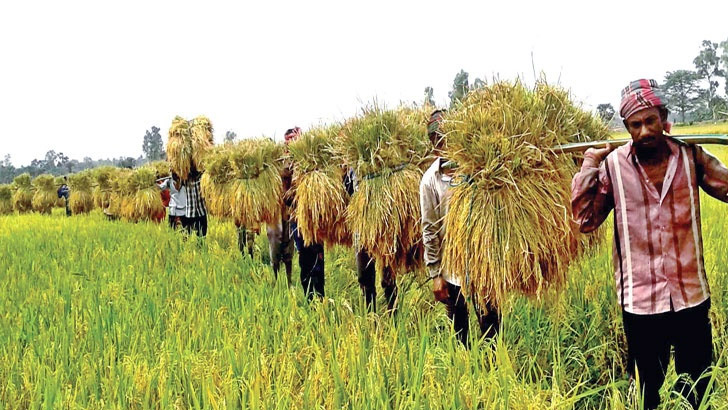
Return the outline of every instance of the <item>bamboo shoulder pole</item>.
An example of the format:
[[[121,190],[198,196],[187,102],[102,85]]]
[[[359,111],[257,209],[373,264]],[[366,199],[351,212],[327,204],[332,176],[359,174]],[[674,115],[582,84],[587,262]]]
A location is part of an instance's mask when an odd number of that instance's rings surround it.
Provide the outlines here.
[[[583,152],[590,148],[604,148],[607,144],[611,144],[613,146],[621,146],[631,141],[630,137],[625,139],[605,140],[565,144],[553,147],[553,150],[558,153],[564,153]],[[709,144],[728,145],[728,135],[720,134],[700,134],[698,135],[671,135],[671,137],[691,145],[698,144]]]

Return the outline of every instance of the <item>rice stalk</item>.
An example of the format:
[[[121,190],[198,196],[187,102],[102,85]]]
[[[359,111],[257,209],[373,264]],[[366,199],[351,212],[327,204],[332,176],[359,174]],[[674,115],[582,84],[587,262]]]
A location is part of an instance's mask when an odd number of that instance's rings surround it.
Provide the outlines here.
[[[184,118],[177,116],[173,120],[169,130],[169,135],[166,148],[167,158],[173,171],[180,177],[182,181],[186,181],[190,172],[192,166],[193,146],[192,148],[190,125]]]
[[[73,214],[81,214],[90,212],[93,208],[94,202],[92,191],[93,179],[90,170],[86,170],[75,174],[70,175],[68,178],[70,191],[69,200],[69,206]]]
[[[198,116],[191,121],[190,130],[190,141],[192,152],[192,163],[199,171],[204,171],[204,158],[209,149],[213,147],[213,127],[211,121],[206,116]]]
[[[12,213],[13,209],[13,204],[12,200],[13,194],[12,190],[11,185],[7,184],[0,184],[0,215],[4,215]]]
[[[56,202],[57,198],[57,188],[55,185],[55,179],[52,175],[46,174],[42,174],[33,179],[32,184],[34,187],[34,194],[32,200],[32,206],[34,211],[45,214],[50,214],[52,209]]]
[[[24,173],[13,178],[13,187],[14,191],[12,199],[13,208],[20,213],[32,211],[33,188],[31,182],[31,178],[29,173]]]
[[[287,146],[294,166],[292,185],[294,200],[293,217],[296,223],[306,246],[316,243],[351,245],[351,236],[346,225],[345,213],[349,198],[344,182],[344,170],[336,162],[333,145],[340,127],[335,125],[315,128],[305,133]]]
[[[446,137],[446,157],[459,165],[445,220],[447,234],[443,254],[443,267],[466,284],[463,291],[473,293],[480,299],[497,306],[508,292],[516,291],[538,295],[549,285],[558,286],[563,283],[568,265],[589,243],[577,235],[570,217],[570,181],[575,169],[574,157],[557,155],[549,147],[570,141],[606,137],[606,129],[597,127],[581,110],[572,103],[564,91],[540,82],[533,91],[518,83],[499,83],[471,92],[457,109],[448,113],[442,127]]]

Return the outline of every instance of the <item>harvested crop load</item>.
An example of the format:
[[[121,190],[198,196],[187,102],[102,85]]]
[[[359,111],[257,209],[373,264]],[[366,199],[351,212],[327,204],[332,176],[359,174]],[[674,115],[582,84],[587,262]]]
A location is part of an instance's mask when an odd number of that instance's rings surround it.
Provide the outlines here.
[[[0,184],[0,215],[10,214],[13,210],[12,197],[13,195],[11,186],[8,184]]]
[[[109,197],[109,205],[106,209],[105,213],[111,217],[116,218],[122,217],[122,206],[126,198],[129,196],[126,189],[127,183],[131,170],[127,169],[120,169],[110,178],[111,189],[111,193]]]
[[[92,173],[95,181],[95,186],[93,192],[94,203],[97,208],[104,209],[108,209],[110,202],[112,191],[112,179],[117,171],[117,168],[107,166],[93,169]]]
[[[231,182],[234,177],[230,156],[232,149],[232,145],[225,145],[212,148],[205,158],[205,172],[202,176],[200,181],[202,193],[205,199],[208,211],[213,215],[219,218],[230,218],[232,215],[232,194],[231,190],[232,186]]]
[[[288,148],[294,167],[292,185],[295,195],[293,216],[306,246],[316,243],[351,245],[351,236],[346,225],[346,209],[349,198],[344,182],[344,170],[335,160],[334,143],[341,126],[333,125],[311,129],[289,144]]]
[[[154,169],[155,173],[157,179],[162,178],[169,177],[171,174],[171,170],[170,163],[165,160],[160,160],[154,161],[146,165]]]
[[[70,175],[68,178],[70,191],[69,200],[69,206],[73,214],[89,213],[93,209],[94,203],[92,191],[93,178],[89,169],[75,174]]]
[[[192,163],[198,170],[203,171],[204,169],[204,158],[209,149],[213,147],[213,129],[211,121],[206,116],[198,116],[191,121],[190,130],[190,142],[192,150]]]
[[[191,169],[192,163],[192,150],[190,124],[183,118],[177,115],[174,119],[170,127],[168,140],[166,148],[167,158],[173,171],[180,177],[182,181],[186,181]]]
[[[236,225],[251,228],[257,227],[260,223],[277,224],[282,216],[282,184],[280,175],[281,159],[283,155],[283,146],[269,139],[247,139],[239,142],[231,147],[230,162],[233,174],[233,178],[230,183],[230,189],[232,205],[232,216]]]
[[[14,192],[12,198],[12,204],[14,209],[20,213],[32,211],[33,188],[31,182],[31,178],[29,173],[23,173],[23,174],[16,176],[13,181],[13,186]]]
[[[386,110],[376,107],[366,108],[362,115],[345,123],[337,141],[337,148],[342,163],[355,173],[358,186],[347,207],[346,220],[349,229],[358,239],[354,245],[359,249],[364,249],[375,259],[380,273],[386,265],[396,274],[412,268],[408,255],[421,255],[421,241],[419,185],[422,174],[420,163],[430,150],[430,143],[426,133],[426,122],[417,125],[408,109]]]
[[[499,82],[470,93],[457,108],[448,113],[441,127],[446,136],[446,157],[457,164],[448,212],[445,220],[447,236],[443,254],[443,268],[458,277],[464,285],[463,290],[497,306],[508,292],[515,291],[538,295],[545,286],[563,283],[567,266],[587,243],[579,238],[570,217],[570,184],[572,176],[576,171],[574,158],[570,155],[558,155],[550,147],[577,140],[606,139],[609,131],[572,103],[565,91],[542,83],[530,90],[520,83]]]
[[[32,206],[34,211],[45,214],[50,214],[52,209],[56,203],[58,195],[54,176],[47,174],[42,174],[33,179],[32,184],[35,190],[32,200]]]
[[[132,221],[146,221],[153,220],[165,211],[159,191],[155,184],[157,172],[153,166],[144,166],[134,170],[128,178],[126,191],[129,192],[129,196],[124,203],[124,209],[123,216]]]

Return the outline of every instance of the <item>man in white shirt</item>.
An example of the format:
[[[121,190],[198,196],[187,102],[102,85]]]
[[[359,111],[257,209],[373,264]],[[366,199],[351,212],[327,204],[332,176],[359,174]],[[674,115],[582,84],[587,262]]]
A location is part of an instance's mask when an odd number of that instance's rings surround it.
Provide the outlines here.
[[[454,329],[458,338],[465,347],[469,347],[468,337],[469,325],[469,316],[467,304],[464,296],[461,291],[461,284],[457,277],[450,272],[444,271],[441,267],[441,261],[445,236],[445,217],[448,210],[450,195],[450,186],[454,170],[445,168],[446,159],[442,157],[445,145],[445,136],[438,130],[444,111],[436,110],[431,116],[428,126],[428,132],[434,147],[433,151],[437,158],[425,173],[420,184],[420,201],[422,217],[421,221],[422,225],[424,249],[424,258],[429,274],[433,281],[433,292],[436,300],[445,304],[448,316],[453,322]],[[497,333],[500,323],[499,312],[488,304],[482,309],[474,302],[479,324],[482,334],[487,338],[493,338]]]

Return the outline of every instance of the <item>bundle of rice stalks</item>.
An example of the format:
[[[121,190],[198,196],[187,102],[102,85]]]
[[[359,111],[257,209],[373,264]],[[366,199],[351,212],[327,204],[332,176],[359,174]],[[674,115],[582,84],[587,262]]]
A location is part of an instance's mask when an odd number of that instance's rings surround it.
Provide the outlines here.
[[[36,177],[32,182],[35,189],[35,192],[32,199],[32,206],[34,211],[46,214],[50,214],[53,207],[56,203],[58,198],[57,195],[57,188],[55,184],[55,178],[51,175],[47,174],[43,174]]]
[[[0,187],[0,215],[10,214],[13,210],[13,206],[12,199],[13,194],[11,186],[8,184],[2,184]]]
[[[109,197],[109,205],[105,212],[109,215],[117,218],[122,216],[122,206],[129,195],[126,188],[128,186],[127,182],[132,171],[128,169],[119,169],[111,178],[110,182],[111,186],[111,193]]]
[[[231,182],[234,178],[234,174],[230,160],[231,146],[226,145],[214,147],[205,157],[205,171],[200,181],[202,193],[205,200],[209,213],[219,218],[230,218],[232,215],[232,201]]]
[[[93,194],[94,203],[97,208],[105,209],[109,208],[112,191],[112,179],[117,171],[115,167],[106,166],[93,169],[92,174],[94,178],[96,187],[94,187]]]
[[[358,235],[357,247],[365,249],[376,261],[380,271],[387,265],[396,273],[400,273],[409,268],[406,257],[412,248],[421,249],[420,207],[419,200],[419,184],[422,174],[420,163],[430,150],[430,144],[426,134],[425,122],[418,124],[411,119],[417,118],[413,112],[406,109],[390,111],[375,106],[365,109],[362,116],[346,122],[337,140],[337,148],[343,164],[354,171],[358,182],[358,187],[347,208],[346,219],[350,231]]]
[[[146,221],[151,220],[157,215],[164,212],[164,206],[158,189],[155,185],[157,172],[154,167],[148,166],[144,166],[134,170],[128,178],[126,189],[130,194],[123,206],[122,211],[123,216],[132,221]]]
[[[564,91],[541,83],[533,91],[518,83],[500,82],[470,93],[458,108],[448,114],[442,128],[446,135],[446,157],[459,165],[445,221],[447,236],[444,246],[443,268],[460,278],[464,291],[474,293],[480,299],[498,306],[507,292],[515,290],[538,295],[544,286],[562,284],[568,264],[586,243],[577,237],[570,216],[570,180],[576,170],[574,159],[567,155],[558,155],[549,148],[568,141],[606,138],[608,130],[591,121],[584,121],[590,117],[573,104]]]
[[[280,175],[281,159],[283,155],[283,147],[269,139],[248,139],[231,146],[230,163],[233,175],[230,185],[229,191],[232,195],[232,216],[236,225],[252,228],[263,222],[270,224],[277,224],[280,220],[282,213],[282,184]]]
[[[295,193],[294,210],[293,215],[306,246],[316,243],[351,245],[351,236],[346,225],[345,213],[349,198],[344,182],[344,169],[335,162],[333,145],[341,127],[337,125],[315,128],[305,133],[287,146],[294,165],[293,180],[293,189]]]
[[[179,116],[174,118],[169,130],[169,136],[166,148],[167,158],[173,171],[180,177],[182,181],[186,180],[191,170],[193,153],[192,150],[190,124],[183,118]]]
[[[23,174],[16,176],[13,181],[13,186],[14,192],[12,198],[13,208],[19,212],[28,212],[32,210],[33,188],[31,182],[31,178],[29,173],[23,173]]]
[[[57,191],[65,182],[64,178],[61,176],[59,176],[54,178],[54,183],[56,190],[56,194],[55,207],[64,208],[65,206],[65,198],[61,197],[59,198],[57,195]]]
[[[213,129],[210,119],[204,116],[198,116],[191,121],[190,131],[192,154],[192,161],[197,170],[204,171],[204,158],[209,149],[213,147]]]
[[[69,202],[69,206],[73,214],[88,213],[93,209],[94,203],[92,191],[93,179],[91,172],[88,169],[75,174],[70,175],[68,178],[70,191]]]
[[[147,165],[155,170],[155,174],[157,179],[171,176],[171,170],[170,163],[165,160],[159,160],[151,162]]]

